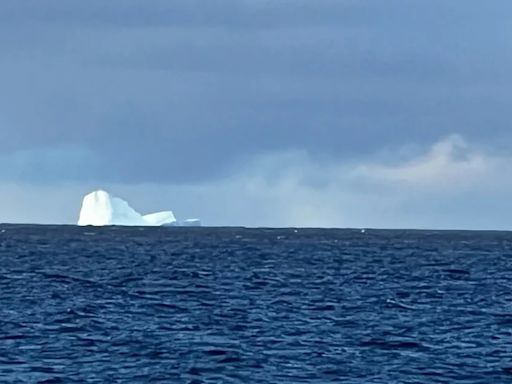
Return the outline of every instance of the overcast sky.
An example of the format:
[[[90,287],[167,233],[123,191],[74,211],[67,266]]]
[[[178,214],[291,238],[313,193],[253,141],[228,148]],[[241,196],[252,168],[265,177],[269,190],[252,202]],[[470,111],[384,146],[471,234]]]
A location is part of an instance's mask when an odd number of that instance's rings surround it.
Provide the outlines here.
[[[179,218],[199,217],[209,225],[458,228],[512,229],[512,91],[512,1],[442,0],[211,0],[156,1],[148,0],[4,0],[0,2],[0,222],[74,223],[84,194],[100,187],[128,200],[140,212],[172,208]]]

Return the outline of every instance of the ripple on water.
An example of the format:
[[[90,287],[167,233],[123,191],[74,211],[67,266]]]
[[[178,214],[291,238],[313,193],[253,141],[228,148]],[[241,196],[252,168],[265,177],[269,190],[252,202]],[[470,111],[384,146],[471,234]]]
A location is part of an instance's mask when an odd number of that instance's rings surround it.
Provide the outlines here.
[[[456,382],[460,383],[509,382],[512,371],[512,306],[512,257],[512,233],[484,232],[366,231],[363,237],[359,230],[261,229],[214,229],[158,228],[142,231],[136,228],[101,228],[85,231],[76,227],[2,226],[0,248],[0,301],[0,382],[67,383],[71,382],[280,383]]]

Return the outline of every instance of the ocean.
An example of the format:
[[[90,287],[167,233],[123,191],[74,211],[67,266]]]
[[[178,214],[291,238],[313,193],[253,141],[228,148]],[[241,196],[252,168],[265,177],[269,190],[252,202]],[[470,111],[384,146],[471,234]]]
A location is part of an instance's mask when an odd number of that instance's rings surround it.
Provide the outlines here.
[[[0,225],[0,383],[409,383],[507,383],[512,381],[512,232],[417,231],[310,229],[179,228],[149,228]]]

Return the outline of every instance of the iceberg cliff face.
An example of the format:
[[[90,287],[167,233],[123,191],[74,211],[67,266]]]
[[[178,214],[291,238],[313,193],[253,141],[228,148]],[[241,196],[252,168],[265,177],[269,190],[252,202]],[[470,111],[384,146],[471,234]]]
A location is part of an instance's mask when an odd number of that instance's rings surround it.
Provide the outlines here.
[[[177,222],[172,211],[167,211],[159,212],[143,216],[132,208],[127,202],[119,198],[111,196],[108,192],[100,190],[86,195],[83,200],[79,218],[78,225],[85,226],[85,225],[102,226],[114,225],[131,226],[158,226],[177,225]]]

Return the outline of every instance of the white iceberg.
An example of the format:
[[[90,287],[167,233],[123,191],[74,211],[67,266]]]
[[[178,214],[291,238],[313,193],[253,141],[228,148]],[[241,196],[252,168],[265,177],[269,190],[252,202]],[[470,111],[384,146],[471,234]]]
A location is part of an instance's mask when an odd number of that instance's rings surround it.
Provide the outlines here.
[[[170,226],[179,225],[172,211],[164,211],[146,215],[142,215],[131,207],[127,202],[117,197],[112,196],[107,192],[99,190],[86,195],[83,200],[79,218],[78,225],[83,226],[91,225],[96,226],[121,225],[122,226]]]

